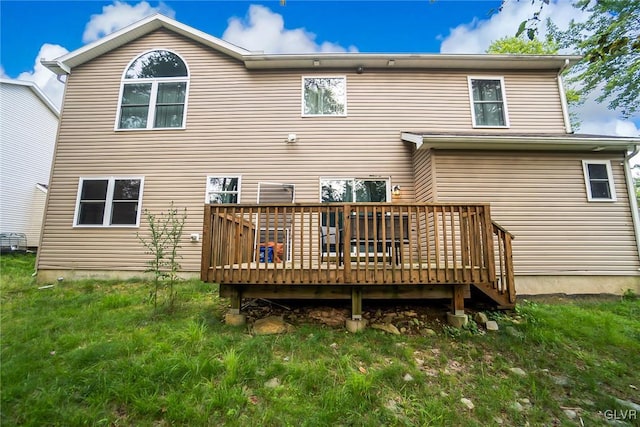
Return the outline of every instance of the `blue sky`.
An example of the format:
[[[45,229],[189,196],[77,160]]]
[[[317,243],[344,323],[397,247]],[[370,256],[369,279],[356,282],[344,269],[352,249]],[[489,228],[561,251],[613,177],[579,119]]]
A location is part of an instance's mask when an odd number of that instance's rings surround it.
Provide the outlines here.
[[[289,0],[283,5],[279,1],[132,1],[0,1],[0,52],[2,76],[34,81],[57,103],[61,100],[62,87],[53,74],[39,65],[39,58],[53,59],[153,13],[160,12],[194,28],[252,50],[262,50],[270,53],[324,51],[450,53],[483,53],[493,40],[515,33],[520,22],[535,11],[530,0],[511,1],[502,11],[497,11],[501,1],[414,0],[410,1],[315,1]],[[626,135],[639,135],[640,116],[624,121],[618,113],[589,100],[576,112],[583,122],[580,132]],[[573,18],[581,19],[581,14],[571,7],[569,0],[554,0],[543,12],[562,28]]]

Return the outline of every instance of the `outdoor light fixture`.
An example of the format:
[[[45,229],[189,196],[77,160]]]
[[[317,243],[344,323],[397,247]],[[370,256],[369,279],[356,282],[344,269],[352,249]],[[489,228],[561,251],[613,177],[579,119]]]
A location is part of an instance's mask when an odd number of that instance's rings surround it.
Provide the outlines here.
[[[390,67],[395,66],[395,60],[393,59],[389,59],[388,62],[387,66],[388,65]]]
[[[297,135],[294,133],[289,133],[286,140],[284,140],[288,143],[293,143],[297,142]]]
[[[318,59],[314,59],[313,61],[313,65],[314,67],[318,67],[320,65],[320,61]]]
[[[392,196],[396,197],[400,195],[400,191],[401,189],[399,185],[394,185],[392,189]]]
[[[358,66],[356,69],[357,74],[362,74],[364,70],[363,66]]]

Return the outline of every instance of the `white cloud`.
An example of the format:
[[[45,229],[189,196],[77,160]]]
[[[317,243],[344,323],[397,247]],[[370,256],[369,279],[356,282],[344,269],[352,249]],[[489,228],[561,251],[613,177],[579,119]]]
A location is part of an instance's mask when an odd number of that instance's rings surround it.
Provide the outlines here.
[[[469,23],[460,25],[451,29],[449,35],[442,37],[441,53],[484,53],[493,41],[508,36],[514,36],[521,22],[531,17],[538,9],[538,1],[534,4],[529,1],[518,1],[516,2],[505,2],[503,9],[486,20],[475,18]],[[540,16],[539,30],[542,35],[546,32],[546,18],[552,18],[554,24],[561,28],[566,28],[571,19],[579,20],[585,16],[582,12],[574,8],[569,1],[563,0],[545,5]]]
[[[175,12],[163,3],[159,3],[158,7],[152,7],[145,1],[133,5],[121,2],[116,0],[112,5],[104,6],[101,14],[96,14],[92,15],[90,20],[87,24],[83,36],[83,42],[86,43],[97,40],[102,37],[153,14],[157,13],[161,13],[172,18],[175,16]]]
[[[112,5],[104,6],[102,14],[92,15],[85,28],[83,42],[90,42],[150,15],[156,13],[162,13],[168,16],[172,17],[176,14],[162,3],[156,8],[151,7],[145,0],[133,6],[116,0]],[[35,59],[33,70],[21,73],[16,78],[20,80],[26,80],[35,82],[57,107],[61,106],[64,90],[64,84],[57,80],[57,76],[41,64],[41,59],[52,60],[69,53],[67,49],[59,45],[43,44]],[[4,70],[1,70],[4,77]]]
[[[246,21],[239,18],[231,18],[222,38],[227,41],[249,50],[262,51],[269,53],[297,53],[358,51],[353,45],[346,48],[332,42],[323,42],[319,44],[315,41],[316,35],[307,31],[303,28],[289,30],[284,27],[284,20],[282,15],[272,12],[269,8],[258,5],[250,5]]]
[[[475,18],[472,22],[460,25],[451,29],[449,35],[442,37],[441,53],[484,53],[492,42],[503,37],[515,35],[520,22],[532,16],[537,10],[537,1],[534,6],[530,1],[518,1],[516,2],[506,2],[503,10],[493,15],[488,20],[482,20]],[[590,94],[582,105],[577,106],[573,109],[580,122],[579,133],[588,133],[606,135],[629,136],[639,136],[640,116],[633,117],[629,120],[623,120],[620,113],[608,109],[605,103],[599,103],[595,100],[598,94]],[[542,35],[546,32],[546,21],[549,16],[557,27],[563,29],[567,27],[571,19],[580,20],[586,19],[586,14],[573,7],[569,0],[553,1],[543,7],[539,30]]]
[[[56,106],[60,107],[62,101],[64,89],[64,84],[57,80],[57,76],[41,64],[40,59],[52,60],[68,53],[68,50],[59,45],[43,44],[35,59],[33,70],[21,73],[17,77],[18,80],[34,81],[38,86]]]

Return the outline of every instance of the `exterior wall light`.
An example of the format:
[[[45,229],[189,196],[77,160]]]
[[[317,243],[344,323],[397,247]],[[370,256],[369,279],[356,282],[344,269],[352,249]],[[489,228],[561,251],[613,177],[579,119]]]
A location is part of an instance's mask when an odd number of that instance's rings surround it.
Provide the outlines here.
[[[400,193],[401,189],[399,185],[396,185],[392,187],[392,196],[396,197],[400,196]]]

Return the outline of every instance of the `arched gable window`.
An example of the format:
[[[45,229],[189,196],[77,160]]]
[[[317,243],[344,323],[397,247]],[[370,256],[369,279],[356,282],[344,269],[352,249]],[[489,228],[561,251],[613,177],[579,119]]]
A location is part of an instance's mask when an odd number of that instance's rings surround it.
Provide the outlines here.
[[[165,50],[154,50],[141,55],[130,64],[123,75],[120,102],[117,121],[117,129],[123,129],[184,128],[189,73],[185,62],[175,53]]]

